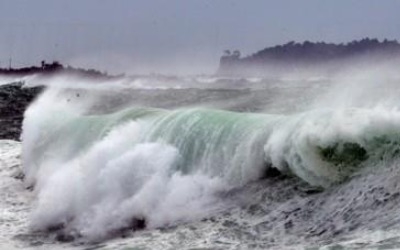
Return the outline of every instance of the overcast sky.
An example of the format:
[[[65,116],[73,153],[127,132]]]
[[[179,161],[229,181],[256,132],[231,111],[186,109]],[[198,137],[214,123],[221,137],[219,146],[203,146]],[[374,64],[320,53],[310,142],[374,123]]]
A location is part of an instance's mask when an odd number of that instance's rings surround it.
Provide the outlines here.
[[[77,66],[93,67],[114,72],[128,71],[132,73],[145,72],[167,72],[188,73],[199,72],[212,73],[217,67],[219,58],[224,49],[238,49],[245,55],[253,53],[266,47],[291,41],[312,41],[345,42],[366,37],[400,39],[400,0],[325,0],[287,0],[263,1],[259,0],[239,1],[217,0],[208,1],[194,0],[29,0],[0,0],[0,67],[8,66],[8,61],[11,57],[14,67],[32,64],[39,64],[40,60],[57,60]]]

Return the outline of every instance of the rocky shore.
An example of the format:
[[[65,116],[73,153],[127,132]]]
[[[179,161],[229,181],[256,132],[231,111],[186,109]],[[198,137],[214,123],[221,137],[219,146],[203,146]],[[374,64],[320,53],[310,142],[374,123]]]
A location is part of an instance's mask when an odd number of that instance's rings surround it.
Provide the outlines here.
[[[44,87],[37,87],[23,88],[23,82],[12,82],[8,84],[0,85],[0,124],[1,128],[0,133],[0,139],[20,140],[20,136],[22,129],[23,114],[27,106],[35,99],[37,95],[43,91]],[[106,80],[115,79],[119,79],[125,75],[110,75],[105,72],[92,69],[77,68],[70,66],[65,66],[57,62],[47,63],[42,60],[41,65],[19,68],[0,68],[0,75],[10,79],[15,78],[21,78],[34,75],[45,77],[51,77],[57,74],[74,76],[84,79]]]
[[[0,85],[0,128],[1,126],[0,135],[0,139],[20,140],[20,136],[22,129],[23,114],[27,106],[34,100],[36,96],[43,91],[43,87],[24,88],[22,82],[15,82],[10,84]]]

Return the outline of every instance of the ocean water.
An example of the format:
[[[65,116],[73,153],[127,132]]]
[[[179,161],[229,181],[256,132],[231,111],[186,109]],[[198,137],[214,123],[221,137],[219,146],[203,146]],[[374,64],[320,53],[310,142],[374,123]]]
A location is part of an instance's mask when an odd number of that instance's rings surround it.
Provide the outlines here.
[[[97,82],[66,76],[57,76],[47,79],[32,77],[24,80],[26,86],[46,85],[47,89],[25,112],[21,142],[0,141],[1,169],[1,201],[0,246],[5,249],[301,249],[395,249],[400,247],[399,229],[400,173],[399,167],[400,143],[399,77],[395,71],[385,70],[344,72],[328,77],[295,77],[276,79],[261,78],[173,77],[152,76]]]

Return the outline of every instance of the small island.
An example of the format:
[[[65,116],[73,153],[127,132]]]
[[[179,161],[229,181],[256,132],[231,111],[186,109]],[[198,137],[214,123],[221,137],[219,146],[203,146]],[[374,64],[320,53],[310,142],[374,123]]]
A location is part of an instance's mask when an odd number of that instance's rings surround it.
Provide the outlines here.
[[[382,42],[377,39],[364,38],[364,39],[343,44],[339,44],[320,42],[313,42],[307,41],[300,43],[292,41],[285,44],[266,48],[251,55],[242,57],[238,50],[232,51],[226,50],[220,60],[219,68],[216,74],[223,75],[238,75],[242,74],[251,75],[282,73],[291,73],[295,71],[311,69],[316,70],[323,70],[334,71],[346,65],[345,63],[356,63],[381,62],[400,59],[400,44],[395,40],[383,40]]]

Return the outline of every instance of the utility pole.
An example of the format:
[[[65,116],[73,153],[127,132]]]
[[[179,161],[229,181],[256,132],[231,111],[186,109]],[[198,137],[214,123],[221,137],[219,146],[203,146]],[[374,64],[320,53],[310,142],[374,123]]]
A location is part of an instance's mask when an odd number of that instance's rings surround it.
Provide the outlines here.
[[[9,61],[9,69],[11,69],[12,63],[12,58],[10,56]]]

